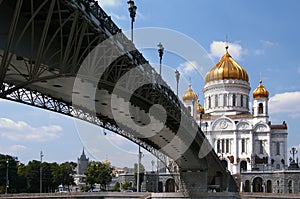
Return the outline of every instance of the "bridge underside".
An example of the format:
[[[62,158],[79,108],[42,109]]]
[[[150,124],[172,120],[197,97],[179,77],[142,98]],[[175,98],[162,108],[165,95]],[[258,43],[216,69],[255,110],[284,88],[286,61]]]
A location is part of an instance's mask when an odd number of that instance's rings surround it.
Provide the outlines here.
[[[26,1],[18,0],[0,1],[0,81],[2,85],[0,94],[1,98],[7,99],[54,111],[84,120],[108,129],[125,137],[140,145],[167,163],[166,157],[173,159],[179,168],[181,178],[177,180],[183,190],[192,195],[201,192],[206,192],[210,186],[215,187],[220,190],[236,191],[236,187],[233,179],[222,166],[217,156],[208,143],[204,135],[183,105],[172,91],[138,51],[134,47],[101,8],[87,0],[42,0]]]

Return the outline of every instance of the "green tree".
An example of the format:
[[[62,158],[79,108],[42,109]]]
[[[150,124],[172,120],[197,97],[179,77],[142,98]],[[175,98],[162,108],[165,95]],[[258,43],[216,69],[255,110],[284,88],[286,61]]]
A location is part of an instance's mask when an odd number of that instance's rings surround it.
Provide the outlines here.
[[[27,179],[25,175],[26,166],[22,163],[21,162],[18,166],[17,172],[18,178],[19,179],[16,186],[18,187],[18,191],[17,191],[18,193],[27,192]]]
[[[122,184],[122,189],[125,190],[132,190],[132,184],[128,182],[126,182]]]
[[[96,183],[100,184],[102,190],[106,190],[107,189],[107,185],[111,182],[112,178],[112,170],[109,164],[105,164],[100,162],[96,162],[92,161],[94,162],[90,162],[87,169],[84,173],[86,176],[86,183],[89,184],[91,189],[93,189]]]
[[[76,163],[72,162],[67,162],[60,164],[54,173],[55,178],[55,182],[59,184],[57,186],[61,184],[64,186],[65,185],[69,186],[68,187],[68,189],[70,185],[74,185],[74,179],[75,169],[77,165]]]
[[[140,170],[139,177],[140,175],[139,188],[140,188],[142,183],[144,179],[145,168],[144,165],[140,164]],[[135,184],[137,185],[137,175],[138,165],[136,162],[134,165],[134,172]],[[135,187],[137,188],[137,186]]]
[[[120,191],[120,183],[118,182],[116,182],[114,186],[113,191],[121,192]]]
[[[17,193],[19,189],[18,184],[18,180],[19,180],[17,172],[18,168],[17,167],[18,163],[17,159],[11,156],[7,155],[0,154],[0,193],[5,193],[6,185],[6,176],[8,173],[8,182],[9,184],[8,189],[8,193]]]
[[[26,167],[25,172],[25,176],[27,180],[27,192],[32,193],[38,193],[40,190],[40,165],[41,167],[40,161],[34,160],[30,161],[29,161]]]

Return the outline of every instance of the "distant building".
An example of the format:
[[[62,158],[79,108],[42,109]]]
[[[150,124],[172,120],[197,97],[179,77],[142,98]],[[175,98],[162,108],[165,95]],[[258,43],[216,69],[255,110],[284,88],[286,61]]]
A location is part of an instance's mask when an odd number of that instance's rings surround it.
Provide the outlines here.
[[[83,149],[82,153],[80,157],[79,159],[78,157],[77,164],[78,164],[77,167],[77,174],[82,175],[87,168],[87,166],[88,168],[89,158],[87,158],[85,154],[84,149]]]

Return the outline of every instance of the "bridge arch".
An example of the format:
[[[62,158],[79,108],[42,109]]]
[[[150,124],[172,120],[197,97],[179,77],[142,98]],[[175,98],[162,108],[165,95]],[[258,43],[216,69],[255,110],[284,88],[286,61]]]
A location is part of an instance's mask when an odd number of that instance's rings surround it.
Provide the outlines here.
[[[167,156],[173,158],[178,165],[181,179],[175,179],[176,183],[182,180],[185,182],[185,187],[180,189],[193,192],[194,190],[207,191],[207,187],[210,182],[216,183],[220,175],[222,190],[229,187],[229,182],[234,180],[227,174],[214,151],[205,144],[207,140],[197,124],[174,93],[155,71],[148,62],[100,7],[85,0],[67,1],[63,0],[27,1],[0,1],[1,14],[5,13],[12,17],[10,24],[0,24],[0,26],[6,28],[10,34],[2,35],[4,41],[0,43],[1,54],[0,81],[2,85],[0,94],[2,98],[53,111],[80,119],[110,130],[140,145],[166,163]],[[143,107],[144,103],[151,107],[155,103],[162,105],[167,111],[169,117],[163,131],[149,138],[141,137],[138,132],[129,127],[121,128],[111,115],[113,110],[123,113],[122,106],[116,107],[111,107],[112,92],[118,80],[132,68],[137,68],[135,76],[148,78],[155,81],[148,84],[137,91],[129,101],[119,95],[112,96],[127,105],[131,103],[132,110],[138,110],[142,116],[136,121],[142,127],[147,124],[149,110]],[[91,96],[72,88],[80,66],[87,55],[101,42],[112,36],[116,36],[111,41],[112,49],[100,44],[99,49],[102,59],[90,60],[91,70],[84,71],[88,74],[97,75],[102,72],[104,73],[99,82],[88,78],[79,78],[84,90],[88,86],[97,91],[99,95]],[[103,66],[112,60],[114,60],[104,72],[95,66]],[[79,96],[81,104],[73,104],[72,95]],[[236,191],[236,187],[232,184],[228,190]],[[92,112],[94,104],[99,111]],[[218,126],[224,128],[226,120]],[[202,145],[205,145],[206,151],[202,151]],[[36,31],[39,26],[43,31]],[[130,83],[136,84],[133,79]],[[120,89],[121,94],[125,91]]]

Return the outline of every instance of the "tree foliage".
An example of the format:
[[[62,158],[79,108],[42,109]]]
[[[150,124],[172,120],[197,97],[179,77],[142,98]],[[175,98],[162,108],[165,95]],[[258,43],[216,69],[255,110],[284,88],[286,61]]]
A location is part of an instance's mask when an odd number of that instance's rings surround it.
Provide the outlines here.
[[[105,164],[101,162],[97,162],[93,161],[94,162],[90,162],[87,169],[84,173],[86,176],[86,180],[87,184],[89,184],[91,189],[95,188],[95,184],[100,184],[102,190],[107,190],[107,185],[111,182],[112,178],[112,169],[109,164]]]
[[[8,168],[9,184],[8,193],[19,193],[21,192],[36,193],[40,192],[40,170],[42,167],[42,192],[54,192],[60,184],[68,186],[73,185],[74,181],[73,175],[75,174],[75,168],[77,164],[73,162],[67,162],[60,164],[43,162],[41,165],[41,162],[36,160],[29,161],[27,165],[18,162],[17,159],[7,155],[0,154],[0,193],[5,193],[6,181],[7,160],[8,162]]]
[[[20,191],[18,184],[19,181],[17,164],[18,164],[17,158],[7,155],[0,154],[0,193],[5,193],[6,183],[6,176],[8,173],[8,193],[16,193]]]

